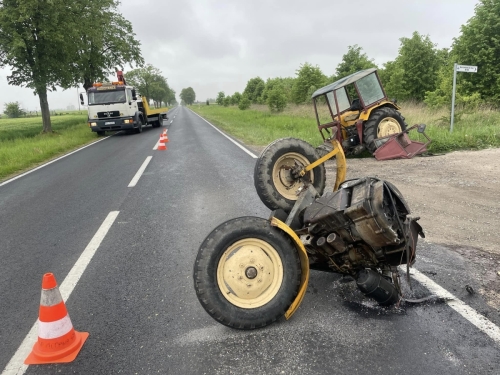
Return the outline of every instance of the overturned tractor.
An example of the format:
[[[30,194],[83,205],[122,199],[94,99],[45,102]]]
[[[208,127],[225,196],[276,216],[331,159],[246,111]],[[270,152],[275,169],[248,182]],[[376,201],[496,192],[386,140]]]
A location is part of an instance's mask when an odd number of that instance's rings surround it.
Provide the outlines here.
[[[271,143],[262,153],[256,163],[254,177],[256,190],[263,203],[273,211],[269,220],[255,217],[243,217],[226,221],[213,230],[201,244],[194,268],[194,284],[199,301],[208,313],[221,324],[240,329],[252,329],[266,326],[284,315],[288,319],[296,310],[304,297],[308,282],[310,268],[352,276],[361,291],[382,305],[396,304],[401,298],[398,266],[405,264],[409,267],[415,260],[418,235],[424,236],[417,217],[412,217],[406,201],[396,187],[389,182],[370,177],[345,181],[345,157],[340,143],[334,139],[330,140],[332,151],[321,157],[311,145],[298,139],[286,138]],[[323,194],[325,183],[324,161],[336,156],[337,174],[334,190]]]

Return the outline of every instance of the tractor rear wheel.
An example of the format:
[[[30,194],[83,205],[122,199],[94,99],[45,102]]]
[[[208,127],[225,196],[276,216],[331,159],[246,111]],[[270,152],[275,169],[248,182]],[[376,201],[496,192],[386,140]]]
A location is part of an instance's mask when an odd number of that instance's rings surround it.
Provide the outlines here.
[[[298,293],[301,277],[301,266],[298,252],[285,233],[270,224],[268,220],[255,217],[242,217],[230,220],[220,225],[210,233],[201,245],[194,265],[194,284],[197,296],[204,309],[218,322],[229,327],[248,330],[263,327],[272,323],[285,314]]]
[[[375,110],[371,113],[370,117],[366,122],[364,126],[363,137],[363,141],[367,150],[371,153],[374,153],[377,148],[373,140],[393,134],[396,134],[406,130],[407,125],[404,118],[399,111],[390,107],[383,107]]]
[[[320,158],[313,146],[303,140],[292,138],[283,138],[275,141],[270,144],[263,150],[256,163],[254,170],[254,183],[257,193],[264,204],[272,210],[282,209],[286,212],[290,212],[298,198],[298,191],[306,184],[311,183],[321,196],[325,187],[325,167],[323,163],[301,177],[297,176],[296,172],[305,167],[311,164]]]

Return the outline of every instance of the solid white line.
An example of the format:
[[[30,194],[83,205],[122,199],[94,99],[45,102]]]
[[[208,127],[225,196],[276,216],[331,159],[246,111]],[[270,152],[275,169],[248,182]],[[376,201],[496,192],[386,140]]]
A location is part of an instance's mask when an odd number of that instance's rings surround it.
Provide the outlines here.
[[[189,110],[193,113],[199,117],[210,125],[220,133],[236,145],[244,151],[253,158],[257,158],[257,156],[247,149],[220,130],[215,126],[192,110]]]
[[[0,183],[0,187],[5,185],[11,182],[29,174],[42,168],[55,162],[73,154],[84,149],[104,140],[108,138],[110,136],[103,138],[92,143],[82,147],[69,153],[50,161],[42,165],[28,171],[13,178],[3,182],[4,183]]]
[[[152,156],[148,156],[139,169],[136,174],[131,181],[128,186],[129,187],[135,187],[136,185],[152,158]]]
[[[456,311],[463,317],[489,336],[500,345],[500,328],[475,310],[469,306],[432,280],[417,270],[413,268],[411,274],[414,278],[422,284],[433,293],[437,296],[445,299],[447,304]]]
[[[83,273],[118,215],[120,211],[111,211],[108,215],[100,227],[66,277],[60,285],[59,289],[64,300],[68,299]],[[25,358],[29,355],[34,344],[37,340],[37,336],[38,328],[36,321],[14,355],[4,369],[1,375],[22,375],[28,367],[24,362]]]

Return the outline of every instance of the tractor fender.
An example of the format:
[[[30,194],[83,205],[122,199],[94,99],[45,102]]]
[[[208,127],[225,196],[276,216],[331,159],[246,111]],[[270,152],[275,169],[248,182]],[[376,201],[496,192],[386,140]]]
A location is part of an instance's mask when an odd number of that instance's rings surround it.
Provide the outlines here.
[[[297,249],[299,256],[302,271],[300,284],[298,293],[296,297],[284,315],[287,321],[293,315],[300,305],[305,295],[307,289],[309,277],[309,262],[306,250],[303,244],[300,239],[297,235],[290,227],[280,220],[275,217],[271,217],[271,225],[276,227],[280,229],[284,232],[291,238]]]
[[[366,109],[365,111],[361,112],[360,117],[359,115],[359,120],[365,121],[368,120],[372,111],[383,107],[390,107],[395,109],[399,111],[400,107],[394,103],[390,101],[386,100],[384,100],[378,103],[378,104]]]

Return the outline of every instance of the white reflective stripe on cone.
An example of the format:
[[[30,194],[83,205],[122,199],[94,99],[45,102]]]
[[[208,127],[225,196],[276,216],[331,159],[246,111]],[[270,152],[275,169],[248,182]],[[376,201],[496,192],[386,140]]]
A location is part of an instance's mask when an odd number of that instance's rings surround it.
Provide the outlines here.
[[[45,339],[52,339],[60,337],[70,332],[73,327],[69,315],[66,315],[65,317],[59,320],[52,322],[42,322],[38,319],[38,337]]]

